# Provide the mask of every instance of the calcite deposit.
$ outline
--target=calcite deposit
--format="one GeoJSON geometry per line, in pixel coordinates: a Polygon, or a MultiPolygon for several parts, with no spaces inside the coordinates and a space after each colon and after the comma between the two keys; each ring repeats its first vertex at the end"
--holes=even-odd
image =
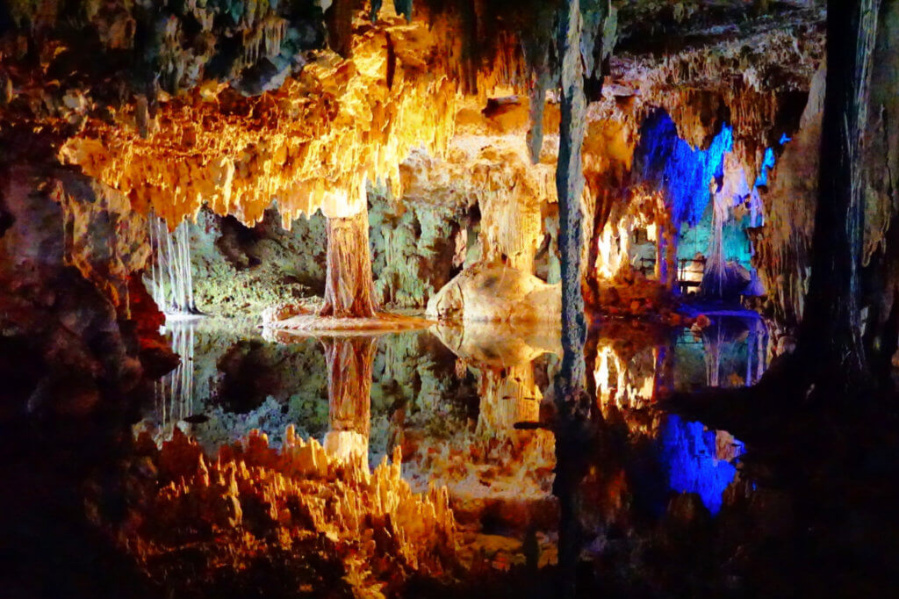
{"type": "Polygon", "coordinates": [[[0,586],[14,597],[125,596],[649,596],[825,595],[830,586],[811,575],[794,587],[769,571],[783,559],[810,572],[858,566],[831,577],[852,581],[847,596],[881,594],[868,567],[893,547],[837,548],[889,519],[887,483],[871,492],[857,481],[895,478],[889,463],[866,448],[895,448],[893,359],[899,354],[899,228],[899,0],[102,0],[14,0],[0,5],[0,432],[12,525],[0,537],[14,582],[0,586]],[[795,495],[790,509],[755,505],[756,481],[795,495]],[[746,529],[791,510],[766,533],[746,529]]]}
{"type": "Polygon", "coordinates": [[[395,594],[412,575],[423,574],[438,578],[451,575],[455,564],[456,527],[446,491],[436,488],[424,494],[414,494],[400,475],[401,453],[394,452],[392,465],[385,462],[370,472],[353,453],[344,459],[330,453],[315,441],[305,442],[288,429],[280,452],[268,447],[267,438],[255,432],[243,444],[223,447],[216,459],[205,457],[200,447],[179,431],[158,450],[148,436],[138,440],[143,468],[156,474],[134,489],[132,513],[115,533],[124,550],[132,553],[151,578],[179,580],[180,592],[193,594],[206,585],[214,588],[240,580],[240,571],[258,567],[258,559],[284,554],[287,568],[301,588],[312,589],[321,578],[340,580],[357,596],[379,597],[395,594]],[[183,553],[189,545],[200,559],[190,577],[184,577],[183,553]],[[311,560],[318,553],[321,561],[311,560]]]}

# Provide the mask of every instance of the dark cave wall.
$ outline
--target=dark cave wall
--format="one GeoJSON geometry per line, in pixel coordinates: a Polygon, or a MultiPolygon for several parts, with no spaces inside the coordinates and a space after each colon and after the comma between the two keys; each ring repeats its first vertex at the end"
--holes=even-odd
{"type": "Polygon", "coordinates": [[[0,14],[0,26],[15,24],[20,32],[29,32],[37,42],[50,30],[75,45],[110,54],[109,59],[96,67],[127,66],[128,74],[120,81],[139,94],[146,94],[151,102],[160,91],[171,94],[194,87],[204,80],[229,81],[242,92],[253,95],[280,85],[286,75],[304,66],[303,51],[324,48],[325,39],[324,16],[317,0],[271,1],[210,0],[206,2],[133,2],[122,0],[107,2],[79,2],[12,0],[5,19],[0,14]]]}
{"type": "Polygon", "coordinates": [[[0,465],[0,497],[6,524],[0,539],[0,552],[7,556],[2,567],[4,590],[12,596],[31,597],[71,596],[74,588],[89,596],[143,596],[144,578],[132,562],[113,549],[111,539],[97,530],[91,519],[103,506],[126,510],[120,490],[130,436],[121,433],[137,416],[137,405],[152,398],[146,375],[159,376],[177,362],[152,329],[159,313],[133,279],[147,258],[144,227],[121,196],[68,170],[8,164],[0,166],[0,380],[0,452],[12,458],[0,465]],[[85,485],[89,475],[103,484],[85,485]]]}
{"type": "Polygon", "coordinates": [[[107,389],[133,388],[143,374],[139,357],[143,349],[138,343],[136,326],[128,320],[139,315],[153,322],[158,311],[134,289],[133,282],[148,260],[144,219],[131,211],[127,201],[118,193],[65,169],[47,171],[24,166],[5,168],[0,175],[0,218],[4,223],[0,236],[0,322],[5,340],[18,339],[42,357],[43,365],[34,372],[37,387],[19,399],[27,399],[30,411],[39,404],[54,408],[76,402],[67,409],[91,409],[107,389]],[[83,392],[70,394],[69,384],[83,392]],[[132,293],[139,294],[136,303],[130,300],[132,293]]]}
{"type": "MultiPolygon", "coordinates": [[[[766,223],[758,233],[756,262],[769,294],[767,312],[788,329],[794,329],[804,314],[811,264],[811,245],[814,232],[814,217],[818,202],[819,155],[824,104],[826,66],[822,66],[815,78],[798,131],[787,145],[772,174],[770,189],[763,197],[766,209],[766,223]]],[[[864,225],[863,254],[866,306],[875,308],[879,319],[885,320],[893,303],[893,289],[899,281],[893,258],[895,251],[895,216],[899,210],[899,184],[895,173],[899,172],[899,90],[899,41],[895,38],[899,27],[899,1],[884,1],[880,15],[879,32],[874,51],[867,123],[863,137],[864,225]]]]}

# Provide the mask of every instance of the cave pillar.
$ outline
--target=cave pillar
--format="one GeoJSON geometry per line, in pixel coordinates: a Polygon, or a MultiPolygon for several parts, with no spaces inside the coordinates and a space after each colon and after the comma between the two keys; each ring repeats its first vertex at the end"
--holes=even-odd
{"type": "Polygon", "coordinates": [[[562,293],[562,332],[563,362],[557,381],[563,396],[575,389],[583,389],[585,384],[586,366],[583,352],[586,338],[586,323],[584,313],[584,300],[581,288],[581,254],[583,219],[581,201],[585,186],[582,158],[582,149],[586,125],[586,101],[583,88],[584,68],[580,53],[580,43],[583,24],[578,0],[570,0],[562,5],[558,38],[558,50],[561,57],[561,114],[559,155],[556,176],[560,221],[559,242],[561,259],[562,293]]]}
{"type": "Polygon", "coordinates": [[[324,448],[334,457],[345,459],[357,454],[364,465],[368,465],[368,451],[370,432],[370,406],[373,360],[376,349],[376,337],[349,337],[323,340],[328,371],[329,431],[325,438],[324,448]]]}
{"type": "Polygon", "coordinates": [[[327,244],[325,302],[319,315],[345,318],[371,318],[375,316],[376,308],[370,252],[367,208],[350,217],[335,217],[327,219],[327,244]]]}
{"type": "Polygon", "coordinates": [[[818,186],[819,193],[812,244],[812,269],[800,333],[800,354],[817,390],[824,394],[843,398],[859,396],[860,390],[870,388],[871,380],[861,335],[861,311],[863,251],[865,220],[865,197],[863,153],[869,109],[871,75],[881,0],[861,0],[854,2],[830,0],[827,12],[827,67],[818,186]]]}
{"type": "MultiPolygon", "coordinates": [[[[586,462],[583,458],[589,451],[589,423],[594,406],[586,391],[586,370],[585,347],[587,331],[582,290],[582,262],[586,262],[583,252],[583,222],[585,217],[582,207],[585,184],[582,159],[582,149],[586,125],[586,100],[584,90],[584,66],[580,51],[583,25],[580,0],[569,0],[560,4],[557,50],[560,61],[560,134],[556,180],[559,208],[559,245],[561,261],[562,313],[561,319],[563,359],[554,386],[555,402],[559,415],[554,431],[556,439],[556,477],[553,484],[553,493],[559,498],[559,547],[560,597],[576,597],[576,572],[582,537],[578,515],[581,496],[579,485],[586,473],[586,462]]],[[[597,10],[607,10],[607,4],[599,3],[597,10]]]]}

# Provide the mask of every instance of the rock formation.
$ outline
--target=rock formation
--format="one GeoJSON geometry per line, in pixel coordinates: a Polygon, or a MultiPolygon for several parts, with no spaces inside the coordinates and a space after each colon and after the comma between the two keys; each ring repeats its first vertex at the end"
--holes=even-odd
{"type": "MultiPolygon", "coordinates": [[[[707,374],[704,385],[716,389],[759,383],[767,398],[783,386],[797,402],[835,394],[891,393],[891,360],[899,346],[899,271],[896,267],[899,153],[899,1],[781,0],[557,0],[204,0],[76,2],[17,0],[0,5],[0,378],[10,381],[12,401],[0,405],[4,431],[63,430],[69,417],[88,434],[114,421],[97,446],[111,455],[100,476],[81,461],[64,478],[67,513],[81,513],[87,482],[131,472],[109,497],[87,503],[90,526],[152,581],[176,581],[168,593],[252,587],[251,577],[278,563],[296,591],[318,594],[327,586],[361,596],[425,595],[481,562],[458,556],[455,513],[473,535],[486,536],[485,513],[523,537],[555,519],[558,553],[559,570],[561,594],[573,595],[584,525],[575,515],[593,497],[609,499],[593,522],[619,527],[634,478],[611,456],[618,441],[710,444],[694,424],[646,415],[652,403],[676,387],[670,340],[688,328],[707,374]],[[241,388],[233,379],[265,378],[268,361],[242,360],[268,342],[292,343],[312,330],[340,329],[325,345],[329,404],[317,403],[319,441],[303,441],[290,429],[279,452],[258,432],[211,460],[179,429],[191,415],[193,338],[180,336],[179,417],[163,417],[154,439],[124,435],[177,360],[159,332],[166,312],[259,319],[266,328],[219,349],[221,402],[274,413],[283,407],[265,384],[241,388]],[[458,375],[452,382],[422,379],[417,369],[375,382],[377,344],[355,332],[424,329],[432,325],[458,375]],[[746,331],[745,372],[723,374],[721,314],[749,307],[760,311],[773,333],[766,339],[757,321],[746,331]],[[405,431],[404,420],[446,414],[439,389],[451,388],[472,413],[464,426],[441,437],[405,431]],[[373,429],[396,451],[392,463],[368,468],[373,429]],[[784,356],[772,376],[758,380],[769,359],[795,350],[797,363],[784,356]],[[371,396],[379,394],[391,411],[374,426],[371,396]],[[795,363],[818,378],[790,376],[795,363]]],[[[681,485],[702,496],[672,499],[666,513],[675,521],[700,522],[714,510],[694,478],[681,485]]],[[[732,436],[716,434],[716,464],[737,457],[732,436]]],[[[62,460],[79,444],[65,437],[53,455],[62,460]]]]}
{"type": "Polygon", "coordinates": [[[135,487],[129,500],[135,507],[116,534],[123,548],[135,556],[151,578],[176,578],[181,592],[196,593],[201,585],[224,588],[227,584],[242,584],[239,574],[261,556],[292,555],[284,566],[302,585],[313,585],[324,576],[339,579],[356,593],[382,597],[399,590],[412,574],[421,573],[440,578],[452,570],[455,552],[455,523],[445,490],[435,489],[423,495],[414,494],[400,475],[401,454],[395,451],[392,465],[385,462],[370,473],[357,455],[337,460],[314,440],[307,443],[296,437],[288,428],[281,451],[269,449],[266,436],[253,433],[243,444],[223,448],[216,460],[204,456],[199,446],[176,429],[174,437],[158,450],[148,436],[138,440],[144,467],[156,474],[135,487]],[[202,556],[192,577],[183,577],[180,554],[188,544],[202,556]],[[307,563],[314,553],[321,557],[307,563]]]}

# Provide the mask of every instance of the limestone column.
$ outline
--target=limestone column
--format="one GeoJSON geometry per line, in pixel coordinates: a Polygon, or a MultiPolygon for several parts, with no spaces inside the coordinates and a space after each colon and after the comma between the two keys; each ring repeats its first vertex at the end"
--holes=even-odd
{"type": "Polygon", "coordinates": [[[367,199],[364,180],[353,195],[336,191],[325,195],[322,211],[327,219],[327,238],[325,302],[319,315],[343,318],[374,318],[377,308],[375,299],[370,252],[367,199]]]}

